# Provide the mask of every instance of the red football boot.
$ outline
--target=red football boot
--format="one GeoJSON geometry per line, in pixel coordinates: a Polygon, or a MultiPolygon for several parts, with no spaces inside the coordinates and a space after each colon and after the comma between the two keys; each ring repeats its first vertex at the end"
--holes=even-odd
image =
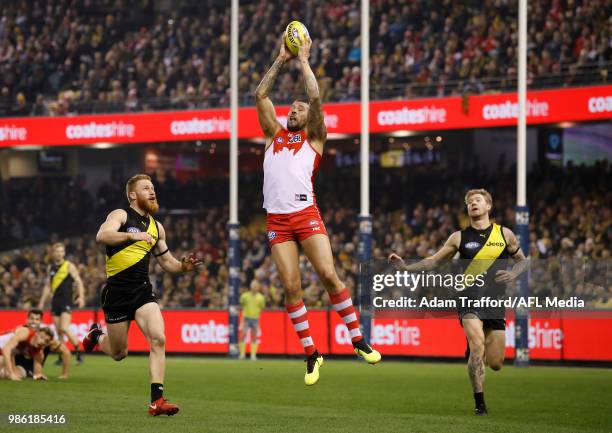
{"type": "Polygon", "coordinates": [[[148,413],[153,416],[166,415],[171,416],[179,412],[179,408],[176,404],[170,403],[166,398],[162,397],[149,404],[148,413]]]}
{"type": "Polygon", "coordinates": [[[104,334],[102,330],[97,323],[92,324],[88,333],[84,338],[82,342],[83,347],[86,352],[91,352],[95,347],[98,343],[99,337],[104,334]]]}

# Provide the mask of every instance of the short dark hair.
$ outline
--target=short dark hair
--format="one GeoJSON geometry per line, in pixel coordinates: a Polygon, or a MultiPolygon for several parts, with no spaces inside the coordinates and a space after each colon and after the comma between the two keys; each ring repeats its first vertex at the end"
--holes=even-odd
{"type": "Polygon", "coordinates": [[[40,327],[37,332],[42,332],[46,334],[51,338],[49,339],[53,339],[54,337],[53,331],[48,327],[40,327]]]}
{"type": "Polygon", "coordinates": [[[306,98],[300,97],[301,98],[297,98],[293,101],[295,102],[299,102],[304,103],[310,105],[310,101],[306,98]]]}
{"type": "Polygon", "coordinates": [[[27,315],[29,316],[33,314],[42,316],[43,314],[42,310],[41,310],[37,308],[33,308],[29,310],[27,315]]]}

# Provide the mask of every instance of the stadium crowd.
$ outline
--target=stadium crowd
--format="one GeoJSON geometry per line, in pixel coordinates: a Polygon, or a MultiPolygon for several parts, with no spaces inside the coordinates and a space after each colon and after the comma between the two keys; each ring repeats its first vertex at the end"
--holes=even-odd
{"type": "MultiPolygon", "coordinates": [[[[612,237],[612,197],[607,182],[612,176],[610,162],[603,162],[590,167],[540,167],[530,174],[529,204],[531,209],[529,255],[536,260],[532,268],[530,286],[533,293],[542,296],[553,293],[560,295],[579,294],[595,305],[612,307],[611,263],[612,237]]],[[[373,217],[373,258],[380,263],[393,251],[407,258],[418,259],[433,254],[453,231],[466,226],[468,222],[462,201],[464,191],[473,186],[485,185],[494,196],[493,218],[496,222],[510,227],[514,225],[514,178],[512,173],[478,173],[470,166],[452,173],[442,170],[438,173],[412,171],[404,180],[374,172],[372,177],[373,217]],[[383,196],[404,198],[392,202],[376,199],[383,196]],[[428,189],[410,187],[428,184],[428,189]]],[[[228,209],[222,203],[209,201],[213,197],[204,188],[211,181],[179,183],[171,176],[153,178],[161,205],[170,201],[172,207],[183,205],[194,199],[189,213],[163,212],[158,217],[166,229],[168,244],[177,257],[195,250],[206,263],[197,273],[179,276],[166,275],[155,261],[151,260],[151,280],[163,306],[168,308],[177,307],[223,308],[227,305],[228,275],[226,256],[228,245],[226,228],[228,209]],[[183,194],[175,194],[179,187],[183,194]]],[[[17,306],[25,308],[37,304],[46,274],[50,244],[60,240],[67,244],[67,257],[78,265],[85,285],[88,306],[99,306],[99,292],[104,282],[104,250],[94,242],[95,231],[109,209],[125,206],[123,192],[107,184],[101,187],[97,197],[84,199],[84,203],[94,203],[88,212],[70,218],[82,221],[80,237],[61,231],[46,240],[46,247],[24,247],[12,253],[0,253],[0,307],[17,306]],[[96,215],[95,221],[85,218],[86,214],[96,215]]],[[[354,294],[358,276],[357,182],[344,170],[336,173],[322,173],[323,180],[318,187],[318,199],[330,237],[339,275],[354,294]]],[[[260,180],[247,179],[241,193],[253,200],[241,202],[242,290],[246,290],[252,280],[260,281],[269,307],[281,307],[284,301],[279,276],[271,262],[265,234],[265,221],[259,193],[260,180]]],[[[313,307],[328,306],[328,298],[318,278],[303,256],[300,265],[306,304],[313,307]]],[[[44,206],[44,200],[38,212],[60,212],[57,217],[69,215],[63,209],[44,206]]],[[[31,204],[44,199],[41,193],[32,192],[31,204]]],[[[39,217],[30,207],[30,215],[36,222],[39,217]]],[[[48,228],[41,226],[36,229],[44,232],[48,228]]]]}
{"type": "MultiPolygon", "coordinates": [[[[82,113],[218,107],[228,105],[230,8],[225,0],[175,1],[170,12],[153,0],[22,0],[0,3],[0,116],[59,115],[82,113]]],[[[477,93],[512,89],[516,86],[517,1],[497,0],[455,2],[448,0],[422,0],[416,1],[380,0],[371,2],[371,86],[373,98],[405,98],[477,93]]],[[[325,101],[347,101],[359,98],[360,67],[359,2],[343,0],[275,3],[246,0],[240,3],[240,91],[242,104],[252,104],[252,93],[271,61],[285,24],[297,17],[306,23],[315,40],[310,58],[325,101]]],[[[607,82],[612,48],[612,36],[609,19],[612,8],[611,0],[540,0],[529,3],[529,86],[534,87],[556,87],[607,82]]],[[[285,103],[304,93],[295,62],[279,77],[275,100],[285,103]]]]}

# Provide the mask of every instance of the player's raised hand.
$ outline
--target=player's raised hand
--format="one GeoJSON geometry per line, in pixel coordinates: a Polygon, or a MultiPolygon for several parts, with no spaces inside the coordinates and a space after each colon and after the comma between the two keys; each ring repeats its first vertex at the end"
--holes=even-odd
{"type": "Polygon", "coordinates": [[[496,273],[495,282],[500,283],[510,283],[515,280],[517,276],[512,272],[510,271],[502,270],[498,270],[496,273]]]}
{"type": "Polygon", "coordinates": [[[312,41],[309,36],[306,36],[304,40],[298,36],[298,40],[300,44],[298,54],[298,58],[303,61],[308,61],[310,55],[310,51],[312,43],[312,41]]]}
{"type": "Polygon", "coordinates": [[[391,253],[388,257],[388,261],[391,263],[395,265],[400,265],[404,263],[404,260],[398,255],[394,253],[391,253]]]}
{"type": "Polygon", "coordinates": [[[286,62],[288,61],[295,56],[290,52],[285,43],[284,32],[280,39],[280,48],[278,56],[278,59],[283,60],[281,61],[286,62]]]}
{"type": "Polygon", "coordinates": [[[137,232],[135,233],[128,233],[128,240],[135,241],[144,241],[148,243],[150,246],[153,242],[153,240],[150,234],[146,232],[137,232]]]}
{"type": "Polygon", "coordinates": [[[195,270],[198,267],[204,264],[202,260],[198,258],[194,252],[193,252],[188,255],[189,256],[184,256],[181,260],[181,268],[182,272],[187,272],[195,270]]]}

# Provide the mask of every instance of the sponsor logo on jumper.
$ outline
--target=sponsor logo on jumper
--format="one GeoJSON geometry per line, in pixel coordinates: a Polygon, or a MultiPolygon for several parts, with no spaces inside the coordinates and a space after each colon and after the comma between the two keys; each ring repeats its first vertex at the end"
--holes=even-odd
{"type": "Polygon", "coordinates": [[[465,244],[465,248],[470,249],[474,249],[479,247],[481,245],[477,242],[467,242],[469,243],[465,244]]]}
{"type": "Polygon", "coordinates": [[[487,242],[486,246],[489,246],[502,247],[506,245],[502,242],[494,242],[490,241],[488,242],[487,242]]]}
{"type": "Polygon", "coordinates": [[[295,194],[295,201],[308,201],[307,195],[305,194],[295,194]]]}

